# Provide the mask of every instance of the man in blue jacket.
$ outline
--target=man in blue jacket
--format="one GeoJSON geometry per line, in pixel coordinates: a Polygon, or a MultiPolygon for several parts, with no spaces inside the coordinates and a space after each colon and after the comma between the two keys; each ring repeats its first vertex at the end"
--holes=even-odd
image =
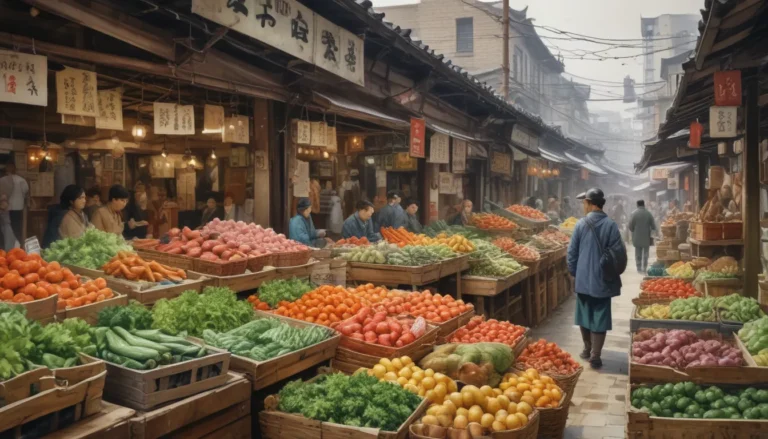
{"type": "Polygon", "coordinates": [[[344,221],[342,229],[342,237],[347,239],[353,236],[360,239],[366,237],[371,244],[380,241],[382,238],[379,233],[374,232],[373,221],[372,217],[374,210],[373,204],[368,201],[362,200],[356,204],[356,212],[351,215],[344,221]]]}
{"type": "Polygon", "coordinates": [[[603,191],[598,188],[592,188],[576,197],[582,201],[585,215],[575,226],[569,247],[567,261],[570,274],[575,277],[575,289],[577,300],[575,322],[580,328],[585,350],[580,354],[581,358],[589,360],[592,367],[596,369],[602,367],[601,354],[607,331],[612,329],[611,314],[611,298],[620,295],[621,283],[620,279],[609,283],[604,280],[603,270],[600,262],[605,248],[622,253],[626,261],[626,251],[617,224],[607,216],[602,209],[606,201],[603,191]]]}
{"type": "Polygon", "coordinates": [[[407,221],[406,220],[405,212],[400,204],[401,198],[398,192],[394,191],[390,191],[387,195],[387,205],[380,209],[375,216],[375,221],[379,229],[381,228],[392,227],[396,229],[405,226],[407,221]]]}
{"type": "Polygon", "coordinates": [[[296,241],[311,247],[321,248],[325,246],[326,242],[324,239],[326,233],[325,230],[316,230],[311,217],[311,201],[307,198],[301,198],[297,205],[297,215],[292,218],[289,223],[289,238],[296,241]]]}

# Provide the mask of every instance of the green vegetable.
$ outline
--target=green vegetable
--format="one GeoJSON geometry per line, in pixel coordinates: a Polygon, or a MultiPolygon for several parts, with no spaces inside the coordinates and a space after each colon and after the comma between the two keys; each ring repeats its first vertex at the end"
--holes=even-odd
{"type": "Polygon", "coordinates": [[[117,326],[112,328],[113,331],[130,345],[152,349],[162,354],[171,351],[171,349],[161,344],[136,336],[132,334],[122,327],[117,326]]]}
{"type": "Polygon", "coordinates": [[[45,261],[57,261],[63,264],[69,264],[98,270],[120,251],[133,252],[132,247],[128,245],[121,236],[101,231],[90,226],[80,238],[67,238],[56,241],[43,253],[45,261]]]}
{"type": "Polygon", "coordinates": [[[159,360],[160,354],[158,351],[148,348],[132,346],[111,330],[106,332],[107,345],[110,351],[119,355],[139,361],[154,360],[159,360]]]}
{"type": "Polygon", "coordinates": [[[26,310],[23,306],[0,303],[0,381],[6,380],[29,370],[28,359],[34,354],[35,346],[32,340],[33,332],[39,329],[39,324],[26,320],[26,310]]]}
{"type": "MultiPolygon", "coordinates": [[[[755,355],[768,348],[768,317],[762,317],[758,319],[747,323],[746,322],[738,334],[739,337],[746,346],[748,351],[752,354],[755,355]]],[[[758,364],[762,365],[762,358],[758,364]]]]}
{"type": "Polygon", "coordinates": [[[382,429],[386,431],[396,431],[412,414],[421,402],[421,398],[396,384],[388,382],[381,382],[374,377],[363,374],[348,376],[341,374],[321,376],[313,382],[294,381],[287,384],[279,393],[279,410],[290,413],[298,413],[310,419],[347,425],[382,429]]]}
{"type": "Polygon", "coordinates": [[[202,336],[204,330],[208,329],[219,332],[224,332],[234,329],[247,323],[253,319],[254,313],[250,304],[246,301],[238,301],[234,292],[227,288],[206,287],[200,295],[194,291],[188,291],[176,298],[170,300],[162,299],[155,303],[152,311],[153,327],[169,334],[177,335],[183,332],[198,337],[202,336]]]}
{"type": "Polygon", "coordinates": [[[307,293],[313,290],[312,284],[305,280],[295,278],[288,280],[276,280],[267,282],[261,285],[258,290],[258,294],[259,300],[268,304],[272,309],[277,308],[279,302],[284,301],[293,302],[297,300],[307,293]]]}
{"type": "Polygon", "coordinates": [[[669,318],[675,320],[706,321],[715,321],[715,314],[714,310],[715,302],[715,298],[690,297],[683,299],[676,299],[670,303],[669,318]]]}
{"type": "Polygon", "coordinates": [[[97,325],[103,327],[121,327],[128,330],[143,329],[149,329],[152,324],[152,313],[143,305],[135,301],[131,301],[128,306],[120,306],[108,307],[101,310],[98,315],[98,321],[97,325]]]}
{"type": "Polygon", "coordinates": [[[705,389],[691,382],[675,384],[671,394],[664,395],[669,385],[643,386],[636,388],[631,394],[631,405],[636,408],[647,410],[654,416],[681,418],[725,419],[768,419],[768,402],[762,402],[763,398],[768,398],[768,391],[749,388],[738,391],[726,391],[716,386],[711,386],[705,389]]]}
{"type": "Polygon", "coordinates": [[[721,320],[728,321],[733,321],[745,323],[758,319],[766,315],[760,308],[759,302],[754,298],[741,296],[740,294],[732,294],[725,296],[716,298],[715,302],[720,314],[721,320]]]}

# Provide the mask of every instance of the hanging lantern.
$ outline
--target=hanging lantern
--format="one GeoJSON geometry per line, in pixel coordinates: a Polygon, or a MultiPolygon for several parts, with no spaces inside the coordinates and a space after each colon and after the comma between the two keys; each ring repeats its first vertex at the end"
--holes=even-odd
{"type": "Polygon", "coordinates": [[[691,123],[690,128],[689,147],[697,149],[701,147],[701,138],[703,131],[703,125],[696,120],[691,123]]]}
{"type": "Polygon", "coordinates": [[[138,124],[137,124],[133,126],[131,131],[133,136],[136,141],[140,141],[144,139],[146,136],[148,131],[148,127],[144,125],[138,124]]]}

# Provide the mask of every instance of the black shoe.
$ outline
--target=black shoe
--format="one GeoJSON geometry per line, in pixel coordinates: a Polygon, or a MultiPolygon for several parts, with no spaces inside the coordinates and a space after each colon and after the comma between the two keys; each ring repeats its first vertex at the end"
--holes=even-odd
{"type": "Polygon", "coordinates": [[[588,349],[586,349],[579,354],[579,357],[585,360],[588,360],[591,356],[590,350],[588,349]]]}
{"type": "Polygon", "coordinates": [[[592,369],[600,369],[603,365],[603,364],[600,358],[596,358],[598,359],[592,359],[589,361],[592,369]]]}

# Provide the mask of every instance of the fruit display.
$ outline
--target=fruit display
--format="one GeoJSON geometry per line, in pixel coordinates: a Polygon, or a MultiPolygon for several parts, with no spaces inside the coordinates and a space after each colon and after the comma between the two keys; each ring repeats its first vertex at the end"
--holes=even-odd
{"type": "Polygon", "coordinates": [[[157,282],[168,281],[174,283],[179,283],[188,277],[186,271],[161,264],[155,261],[146,261],[135,253],[120,251],[100,268],[107,274],[116,277],[121,277],[129,280],[136,281],[157,282]]]}
{"type": "Polygon", "coordinates": [[[275,312],[276,314],[329,327],[331,323],[349,319],[361,309],[363,300],[353,292],[341,286],[322,285],[293,302],[281,302],[275,312]]]}
{"type": "Polygon", "coordinates": [[[408,245],[395,252],[390,252],[387,256],[387,264],[391,265],[408,266],[419,266],[431,264],[456,257],[456,255],[450,247],[441,244],[439,245],[432,245],[422,246],[408,245]]]}
{"type": "Polygon", "coordinates": [[[669,319],[670,309],[670,305],[656,304],[651,304],[651,305],[638,308],[637,313],[638,317],[644,319],[649,319],[662,320],[669,319]]]}
{"type": "Polygon", "coordinates": [[[449,340],[450,343],[467,343],[490,342],[502,343],[514,348],[521,340],[525,334],[527,328],[513,324],[507,321],[500,321],[493,319],[487,320],[482,316],[475,316],[465,325],[456,331],[449,340]]]}
{"type": "Polygon", "coordinates": [[[691,297],[701,295],[690,283],[680,279],[658,278],[660,279],[649,279],[642,282],[640,286],[641,291],[640,298],[658,298],[662,299],[691,297]]]}
{"type": "Polygon", "coordinates": [[[106,361],[132,369],[145,370],[153,369],[159,366],[177,363],[207,356],[208,352],[203,346],[189,341],[183,337],[170,336],[156,329],[136,330],[131,331],[119,326],[113,327],[100,327],[94,330],[94,336],[96,347],[96,356],[106,361]]]}
{"type": "Polygon", "coordinates": [[[504,237],[506,238],[498,238],[493,241],[493,244],[509,254],[515,259],[519,261],[535,261],[541,258],[539,252],[535,249],[525,245],[516,243],[513,239],[504,237]]]}
{"type": "Polygon", "coordinates": [[[642,364],[673,367],[681,370],[688,367],[705,366],[742,366],[744,357],[738,348],[715,339],[701,339],[694,332],[686,330],[646,330],[638,331],[633,337],[632,352],[632,361],[642,364]]]}
{"type": "Polygon", "coordinates": [[[427,409],[427,413],[421,418],[420,423],[424,425],[434,425],[483,434],[519,429],[527,425],[530,417],[534,410],[532,404],[522,399],[519,393],[508,390],[508,395],[504,394],[501,389],[488,386],[465,385],[459,392],[452,392],[442,404],[436,404],[427,409]],[[513,401],[510,397],[519,397],[517,401],[513,401]]]}
{"type": "Polygon", "coordinates": [[[663,261],[656,261],[649,267],[647,271],[647,275],[651,277],[657,277],[666,276],[666,272],[665,265],[663,261]]]}
{"type": "Polygon", "coordinates": [[[737,261],[732,257],[728,256],[724,256],[719,258],[714,262],[701,269],[696,277],[696,281],[701,281],[715,279],[725,279],[738,277],[741,273],[741,269],[739,266],[737,261]]]}
{"type": "MultiPolygon", "coordinates": [[[[386,299],[401,298],[408,296],[411,292],[395,289],[391,290],[384,286],[376,286],[370,283],[366,284],[362,284],[350,289],[354,294],[362,298],[365,303],[370,304],[378,304],[386,299]]],[[[396,312],[393,308],[389,313],[394,315],[396,312]]]]}
{"type": "Polygon", "coordinates": [[[98,270],[113,257],[120,252],[131,252],[132,249],[121,236],[106,232],[90,227],[78,238],[67,238],[54,241],[49,248],[43,251],[43,257],[46,261],[77,266],[98,270]]]}
{"type": "Polygon", "coordinates": [[[247,300],[252,306],[254,310],[264,311],[268,311],[272,309],[269,304],[260,300],[257,295],[256,296],[255,294],[248,297],[247,300]]]}
{"type": "Polygon", "coordinates": [[[574,217],[570,217],[565,220],[559,225],[560,228],[573,230],[578,221],[578,219],[574,217]]]}
{"type": "Polygon", "coordinates": [[[694,277],[695,273],[693,268],[690,263],[677,262],[671,266],[667,268],[667,274],[676,278],[686,279],[690,279],[694,277]]]}
{"type": "Polygon", "coordinates": [[[508,255],[504,255],[496,258],[485,257],[470,262],[470,268],[468,274],[476,276],[498,278],[504,278],[512,275],[522,270],[524,268],[517,261],[508,255]]]}
{"type": "Polygon", "coordinates": [[[436,237],[441,234],[449,236],[460,235],[470,240],[479,239],[486,239],[490,236],[488,233],[475,229],[469,229],[463,226],[457,225],[449,225],[443,220],[438,220],[425,227],[423,231],[426,236],[431,237],[436,237]]]}
{"type": "Polygon", "coordinates": [[[561,401],[563,396],[563,391],[554,381],[551,377],[540,373],[535,369],[530,368],[523,372],[511,373],[505,374],[499,387],[512,402],[526,402],[538,409],[555,408],[559,407],[561,401]]]}
{"type": "Polygon", "coordinates": [[[759,366],[768,367],[768,317],[762,317],[758,319],[747,323],[738,331],[738,336],[754,359],[759,366]]]}
{"type": "Polygon", "coordinates": [[[476,251],[470,254],[469,257],[470,261],[477,261],[485,259],[496,259],[504,257],[508,258],[512,257],[508,253],[489,241],[477,239],[472,241],[472,243],[475,247],[476,251]]]}
{"type": "Polygon", "coordinates": [[[550,225],[549,227],[536,235],[537,236],[543,237],[556,242],[562,245],[566,245],[567,246],[570,242],[570,236],[569,236],[561,231],[556,227],[550,225]]]}
{"type": "Polygon", "coordinates": [[[525,347],[516,361],[516,368],[521,369],[534,368],[541,373],[567,375],[571,375],[582,367],[573,359],[569,353],[563,350],[555,342],[548,342],[543,339],[539,340],[525,347]]]}
{"type": "Polygon", "coordinates": [[[478,386],[486,385],[495,386],[499,384],[503,373],[507,371],[513,363],[514,355],[511,348],[503,343],[485,343],[468,344],[454,343],[437,346],[434,351],[425,357],[419,362],[419,366],[425,369],[430,369],[467,384],[478,386]]]}
{"type": "Polygon", "coordinates": [[[407,245],[412,245],[420,243],[421,239],[418,235],[411,232],[402,227],[396,229],[392,227],[382,227],[380,230],[382,236],[388,243],[395,244],[400,247],[403,247],[407,245]]]}
{"type": "Polygon", "coordinates": [[[446,232],[441,232],[433,238],[427,237],[425,236],[422,240],[423,244],[429,245],[432,244],[443,244],[451,248],[456,253],[471,253],[475,251],[475,247],[471,241],[463,235],[457,234],[449,236],[446,232]]]}
{"type": "Polygon", "coordinates": [[[473,215],[471,219],[471,224],[479,229],[488,230],[507,230],[509,231],[517,229],[519,226],[514,222],[508,219],[498,215],[490,213],[479,213],[473,215]]]}
{"type": "Polygon", "coordinates": [[[403,313],[418,317],[424,317],[428,322],[438,324],[443,323],[468,311],[474,308],[472,304],[467,304],[462,300],[457,300],[447,294],[446,295],[434,294],[427,290],[420,293],[412,293],[402,297],[388,298],[373,307],[377,310],[389,310],[391,306],[398,314],[403,313]]]}
{"type": "Polygon", "coordinates": [[[674,300],[670,303],[669,318],[675,320],[706,321],[708,322],[715,321],[715,310],[714,312],[715,298],[690,297],[685,299],[678,299],[674,300]]]}
{"type": "Polygon", "coordinates": [[[305,294],[313,290],[312,284],[308,281],[304,279],[294,278],[289,279],[281,279],[268,281],[261,284],[258,289],[258,300],[266,303],[270,310],[277,307],[280,302],[292,302],[300,298],[305,294]]]}
{"type": "Polygon", "coordinates": [[[383,241],[375,245],[355,247],[342,255],[345,260],[353,262],[357,262],[377,264],[385,264],[387,261],[387,254],[397,250],[397,246],[394,244],[389,244],[383,241]]]}
{"type": "Polygon", "coordinates": [[[720,419],[768,419],[768,390],[759,390],[753,387],[739,390],[724,390],[717,386],[704,387],[692,382],[682,382],[674,384],[643,385],[631,390],[631,403],[634,408],[647,410],[651,416],[674,418],[720,419]]]}
{"type": "Polygon", "coordinates": [[[425,398],[435,404],[443,404],[449,394],[459,391],[456,381],[445,375],[430,369],[423,369],[414,363],[410,357],[405,356],[391,359],[383,358],[370,369],[364,368],[359,369],[356,373],[364,373],[377,378],[381,381],[395,382],[406,390],[425,398]]]}
{"type": "Polygon", "coordinates": [[[549,251],[558,249],[563,247],[563,244],[555,240],[539,235],[533,235],[525,244],[538,250],[549,251]]]}
{"type": "Polygon", "coordinates": [[[765,314],[761,309],[758,301],[754,298],[741,296],[740,294],[732,294],[726,296],[715,298],[715,306],[719,311],[720,319],[724,321],[734,321],[744,323],[750,322],[765,316],[765,314]]]}
{"type": "Polygon", "coordinates": [[[397,318],[388,316],[386,311],[375,311],[369,307],[363,307],[352,317],[341,322],[334,322],[330,326],[344,336],[374,344],[399,348],[413,343],[426,332],[426,321],[420,317],[415,319],[405,318],[397,318]]]}
{"type": "Polygon", "coordinates": [[[516,204],[517,205],[512,205],[506,208],[507,211],[514,213],[523,217],[537,221],[549,221],[550,219],[547,215],[536,209],[528,206],[516,204]]]}
{"type": "Polygon", "coordinates": [[[337,241],[335,244],[340,246],[343,245],[352,245],[354,246],[369,245],[370,243],[366,237],[358,238],[353,236],[349,238],[343,238],[337,241]]]}

